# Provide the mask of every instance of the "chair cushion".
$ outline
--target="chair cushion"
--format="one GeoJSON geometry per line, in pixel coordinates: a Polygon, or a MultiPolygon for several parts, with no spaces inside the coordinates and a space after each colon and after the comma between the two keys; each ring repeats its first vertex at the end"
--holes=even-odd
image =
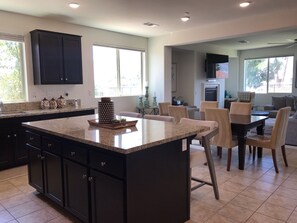
{"type": "Polygon", "coordinates": [[[278,97],[272,96],[272,104],[276,110],[279,110],[281,108],[286,107],[286,99],[285,95],[284,97],[278,97]]]}
{"type": "Polygon", "coordinates": [[[190,147],[190,168],[196,167],[197,166],[201,166],[207,161],[206,158],[205,152],[203,147],[199,145],[195,145],[191,144],[190,147]]]}
{"type": "Polygon", "coordinates": [[[285,96],[286,104],[287,107],[291,107],[291,110],[295,110],[295,104],[293,96],[289,95],[291,96],[285,96]]]}

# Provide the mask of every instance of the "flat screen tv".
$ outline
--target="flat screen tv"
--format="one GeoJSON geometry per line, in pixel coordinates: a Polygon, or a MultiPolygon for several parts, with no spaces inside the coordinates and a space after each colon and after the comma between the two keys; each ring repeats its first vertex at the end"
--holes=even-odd
{"type": "Polygon", "coordinates": [[[207,53],[206,56],[205,69],[206,67],[206,77],[207,79],[224,78],[228,78],[228,74],[229,60],[228,55],[213,54],[207,53]]]}

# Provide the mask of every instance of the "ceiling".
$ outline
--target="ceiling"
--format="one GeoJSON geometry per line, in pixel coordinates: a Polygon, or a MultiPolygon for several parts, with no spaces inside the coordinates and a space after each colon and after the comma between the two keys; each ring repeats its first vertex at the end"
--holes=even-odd
{"type": "MultiPolygon", "coordinates": [[[[146,37],[152,37],[164,35],[180,31],[230,20],[238,19],[255,15],[270,13],[274,11],[297,8],[297,0],[253,0],[249,8],[240,8],[239,4],[241,0],[189,0],[182,1],[178,0],[52,0],[48,1],[32,0],[0,0],[0,10],[50,19],[97,28],[124,33],[146,37]],[[179,20],[185,12],[189,12],[190,18],[188,22],[184,23],[179,20]],[[77,2],[81,6],[77,9],[72,9],[67,6],[71,2],[77,2]],[[144,26],[146,22],[155,23],[159,25],[155,28],[144,26]]],[[[271,33],[265,33],[260,35],[237,38],[222,41],[215,41],[214,44],[226,45],[239,48],[246,47],[250,48],[255,47],[263,47],[269,42],[290,42],[286,39],[297,39],[297,30],[285,31],[285,32],[271,33]],[[237,40],[247,40],[250,44],[239,44],[237,40]]]]}

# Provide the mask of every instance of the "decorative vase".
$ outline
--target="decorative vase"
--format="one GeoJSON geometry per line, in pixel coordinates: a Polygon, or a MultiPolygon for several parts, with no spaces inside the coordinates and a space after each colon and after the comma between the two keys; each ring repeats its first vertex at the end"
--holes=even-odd
{"type": "Polygon", "coordinates": [[[98,102],[98,107],[99,123],[102,124],[110,124],[114,118],[114,104],[112,100],[111,102],[111,98],[105,97],[103,98],[101,98],[101,102],[98,102]]]}
{"type": "Polygon", "coordinates": [[[49,102],[49,108],[52,109],[56,109],[57,107],[57,103],[55,99],[53,97],[49,102]]]}
{"type": "Polygon", "coordinates": [[[57,100],[57,108],[62,108],[66,106],[66,102],[65,98],[61,95],[57,100]]]}
{"type": "Polygon", "coordinates": [[[50,105],[48,100],[45,98],[41,101],[40,107],[42,108],[40,109],[49,109],[50,105]]]}

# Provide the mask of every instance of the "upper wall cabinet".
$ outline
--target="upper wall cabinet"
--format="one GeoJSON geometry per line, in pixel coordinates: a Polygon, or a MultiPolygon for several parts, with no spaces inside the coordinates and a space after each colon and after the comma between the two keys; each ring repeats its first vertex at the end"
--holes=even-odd
{"type": "Polygon", "coordinates": [[[30,31],[31,38],[33,62],[34,84],[83,84],[82,69],[81,41],[81,36],[38,30],[30,31]]]}

